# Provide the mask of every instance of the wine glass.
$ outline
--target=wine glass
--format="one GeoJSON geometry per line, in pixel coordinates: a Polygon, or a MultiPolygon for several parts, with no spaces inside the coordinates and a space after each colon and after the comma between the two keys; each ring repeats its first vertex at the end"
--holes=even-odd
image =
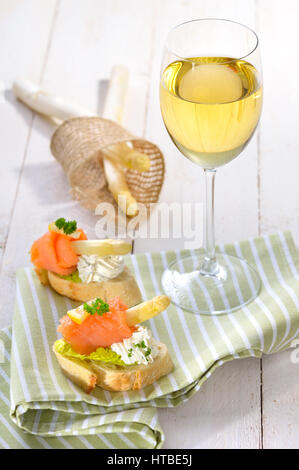
{"type": "Polygon", "coordinates": [[[261,285],[260,279],[256,271],[242,258],[216,253],[214,235],[214,189],[216,169],[236,158],[245,147],[252,136],[258,123],[262,106],[262,77],[258,38],[255,32],[246,26],[233,21],[221,19],[200,19],[186,22],[175,27],[168,33],[161,68],[160,97],[161,111],[165,126],[173,142],[183,155],[204,169],[206,189],[204,227],[204,250],[196,250],[193,256],[184,257],[171,263],[162,275],[162,285],[165,292],[174,303],[188,311],[200,314],[215,315],[231,312],[247,304],[257,296],[261,285]]]}

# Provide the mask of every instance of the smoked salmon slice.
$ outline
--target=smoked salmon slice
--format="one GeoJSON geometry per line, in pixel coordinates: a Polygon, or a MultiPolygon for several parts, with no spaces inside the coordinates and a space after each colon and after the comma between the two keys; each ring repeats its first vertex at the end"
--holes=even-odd
{"type": "Polygon", "coordinates": [[[118,298],[108,302],[109,306],[109,311],[101,315],[96,314],[90,315],[80,324],[75,323],[67,314],[60,319],[60,324],[57,329],[77,353],[87,355],[93,352],[99,347],[108,347],[116,342],[120,342],[127,338],[131,337],[136,328],[127,326],[125,310],[126,312],[127,308],[118,298]]]}
{"type": "MultiPolygon", "coordinates": [[[[68,275],[75,271],[78,263],[78,257],[72,247],[72,237],[53,231],[49,231],[34,242],[31,248],[31,262],[38,268],[42,268],[61,275],[68,275]]],[[[80,228],[80,240],[85,240],[87,238],[84,232],[80,228]]]]}

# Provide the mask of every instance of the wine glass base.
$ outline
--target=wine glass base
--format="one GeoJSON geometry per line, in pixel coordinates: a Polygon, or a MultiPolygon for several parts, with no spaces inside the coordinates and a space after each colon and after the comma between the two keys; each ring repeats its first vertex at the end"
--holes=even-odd
{"type": "Polygon", "coordinates": [[[179,260],[172,262],[164,272],[162,276],[162,284],[165,294],[169,296],[174,304],[183,309],[195,314],[208,315],[218,315],[232,312],[246,305],[255,299],[259,292],[261,287],[261,281],[259,276],[255,269],[248,264],[246,260],[237,257],[224,254],[217,254],[217,262],[215,263],[212,276],[204,268],[206,260],[204,255],[183,257],[179,260]]]}

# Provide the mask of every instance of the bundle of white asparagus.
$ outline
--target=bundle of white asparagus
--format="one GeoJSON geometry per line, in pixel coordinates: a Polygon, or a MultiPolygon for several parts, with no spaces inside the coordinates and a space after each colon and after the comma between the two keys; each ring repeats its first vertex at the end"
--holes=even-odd
{"type": "MultiPolygon", "coordinates": [[[[104,148],[101,152],[102,162],[106,180],[109,190],[120,207],[129,217],[135,216],[138,212],[138,205],[128,186],[125,172],[128,170],[134,170],[139,173],[148,172],[151,165],[151,161],[148,155],[134,149],[132,143],[125,141],[104,148]]],[[[33,84],[29,81],[25,80],[16,80],[13,85],[13,89],[15,96],[33,110],[44,115],[55,118],[62,121],[79,116],[90,117],[95,115],[91,112],[80,107],[72,104],[59,97],[41,90],[39,86],[33,84]]],[[[128,85],[128,72],[125,66],[115,66],[112,70],[107,94],[104,107],[103,118],[111,120],[120,124],[122,121],[124,107],[128,85]]],[[[164,165],[162,165],[162,173],[161,186],[163,181],[164,165]]]]}

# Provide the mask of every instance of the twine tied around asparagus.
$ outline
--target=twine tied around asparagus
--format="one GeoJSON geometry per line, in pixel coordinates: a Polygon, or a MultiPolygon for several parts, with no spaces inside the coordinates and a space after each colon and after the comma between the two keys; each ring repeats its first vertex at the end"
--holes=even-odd
{"type": "Polygon", "coordinates": [[[110,203],[117,207],[116,203],[111,193],[108,189],[102,162],[103,156],[103,151],[114,145],[129,142],[132,148],[148,156],[150,160],[150,168],[146,171],[140,172],[130,169],[125,169],[125,176],[128,187],[136,201],[143,204],[148,208],[151,203],[157,202],[163,184],[165,170],[163,154],[157,146],[149,141],[135,137],[120,125],[113,121],[98,117],[74,117],[66,120],[57,128],[52,137],[50,146],[52,154],[61,165],[66,173],[68,181],[71,187],[71,196],[85,208],[93,210],[101,203],[106,202],[110,203]]]}

